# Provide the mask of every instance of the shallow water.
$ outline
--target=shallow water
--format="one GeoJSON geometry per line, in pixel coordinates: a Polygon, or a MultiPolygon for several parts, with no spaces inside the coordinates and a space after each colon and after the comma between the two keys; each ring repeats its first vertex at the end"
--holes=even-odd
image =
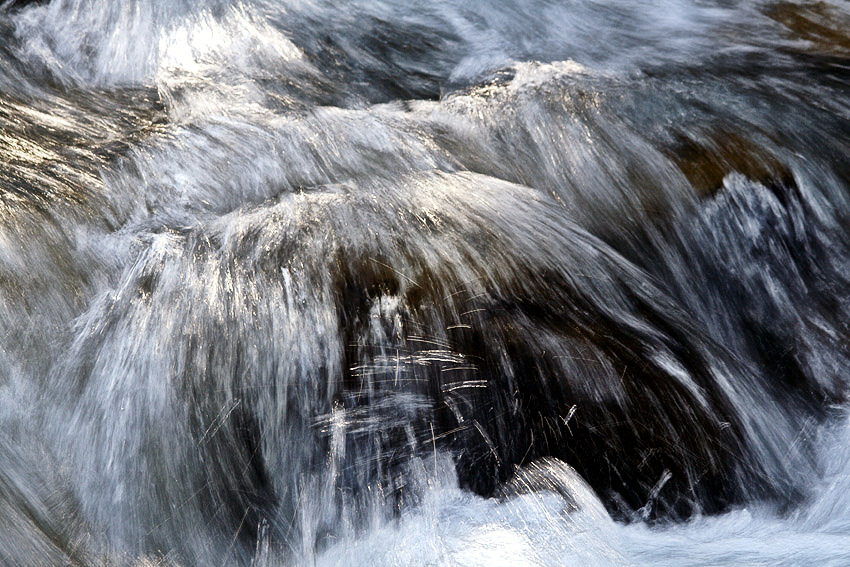
{"type": "Polygon", "coordinates": [[[652,1],[637,6],[612,0],[455,2],[198,0],[0,2],[0,445],[0,563],[11,565],[844,565],[850,563],[848,387],[850,298],[850,11],[844,2],[652,1]]]}

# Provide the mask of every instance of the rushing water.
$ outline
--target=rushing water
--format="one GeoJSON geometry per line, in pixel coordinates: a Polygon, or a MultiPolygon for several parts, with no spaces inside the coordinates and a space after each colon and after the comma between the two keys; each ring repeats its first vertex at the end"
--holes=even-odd
{"type": "Polygon", "coordinates": [[[850,565],[850,6],[844,1],[713,0],[504,0],[411,2],[406,0],[62,0],[4,3],[0,12],[0,565],[168,566],[833,565],[850,565]]]}

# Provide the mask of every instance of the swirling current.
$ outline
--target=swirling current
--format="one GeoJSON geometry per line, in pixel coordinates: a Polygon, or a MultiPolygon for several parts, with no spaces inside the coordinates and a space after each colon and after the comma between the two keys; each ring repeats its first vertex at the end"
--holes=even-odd
{"type": "Polygon", "coordinates": [[[850,6],[842,0],[432,0],[52,0],[0,2],[0,564],[11,566],[557,566],[850,566],[850,6]]]}

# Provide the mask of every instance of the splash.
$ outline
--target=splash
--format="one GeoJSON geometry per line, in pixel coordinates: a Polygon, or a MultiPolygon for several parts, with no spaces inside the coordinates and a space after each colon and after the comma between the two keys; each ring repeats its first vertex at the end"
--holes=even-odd
{"type": "Polygon", "coordinates": [[[103,2],[57,0],[0,3],[0,420],[0,562],[11,565],[740,565],[842,565],[848,562],[845,452],[850,272],[846,7],[839,3],[651,2],[637,9],[618,2],[435,2],[416,6],[396,1],[103,2]]]}

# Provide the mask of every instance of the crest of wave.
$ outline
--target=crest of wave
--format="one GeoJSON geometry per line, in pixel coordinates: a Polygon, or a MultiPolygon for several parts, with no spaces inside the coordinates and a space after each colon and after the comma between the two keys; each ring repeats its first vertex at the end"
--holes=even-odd
{"type": "Polygon", "coordinates": [[[161,88],[179,87],[191,78],[218,81],[234,70],[243,69],[274,68],[275,64],[299,58],[301,52],[278,31],[271,28],[254,8],[240,3],[232,4],[223,0],[205,0],[190,2],[186,0],[96,3],[91,0],[59,0],[29,8],[15,16],[15,31],[19,42],[18,55],[25,63],[43,67],[66,85],[109,87],[157,86],[161,88]]]}

